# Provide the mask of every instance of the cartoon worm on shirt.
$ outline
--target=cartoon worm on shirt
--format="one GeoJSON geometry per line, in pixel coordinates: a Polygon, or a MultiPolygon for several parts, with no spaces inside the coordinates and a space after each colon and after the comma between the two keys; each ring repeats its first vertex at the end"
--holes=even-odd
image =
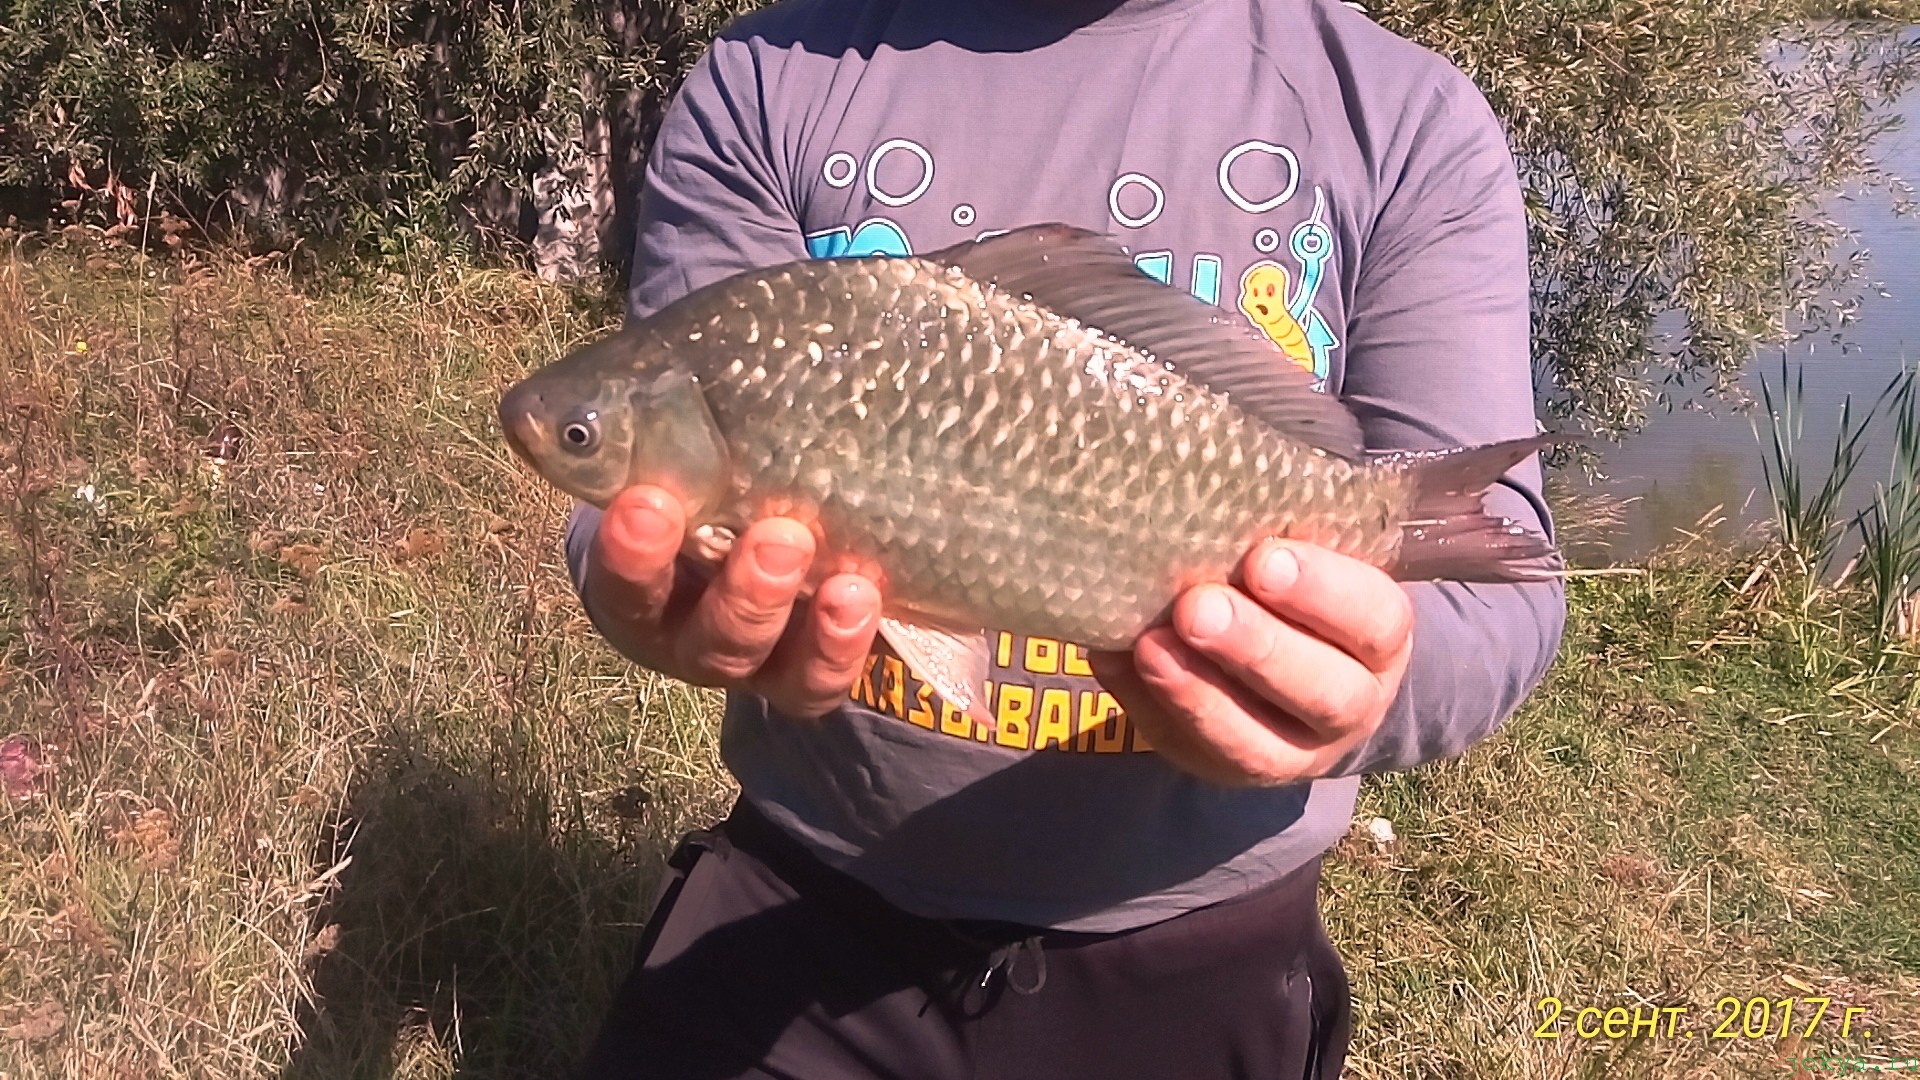
{"type": "Polygon", "coordinates": [[[1276,263],[1262,261],[1251,268],[1243,279],[1239,307],[1285,354],[1310,373],[1315,371],[1314,355],[1305,331],[1287,307],[1290,283],[1288,272],[1276,263]]]}

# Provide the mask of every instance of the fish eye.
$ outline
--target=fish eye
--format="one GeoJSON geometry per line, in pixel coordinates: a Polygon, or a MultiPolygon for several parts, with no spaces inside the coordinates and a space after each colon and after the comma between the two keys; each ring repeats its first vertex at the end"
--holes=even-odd
{"type": "Polygon", "coordinates": [[[599,426],[597,422],[597,413],[589,411],[571,418],[561,428],[559,434],[563,446],[572,451],[582,453],[592,450],[599,441],[599,426]]]}

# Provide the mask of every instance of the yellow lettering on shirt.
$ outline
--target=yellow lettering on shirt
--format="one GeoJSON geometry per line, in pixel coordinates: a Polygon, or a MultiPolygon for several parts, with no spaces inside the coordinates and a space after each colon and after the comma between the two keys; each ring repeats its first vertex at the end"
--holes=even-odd
{"type": "Polygon", "coordinates": [[[1030,749],[1032,730],[1031,720],[1034,696],[1034,688],[1027,686],[1002,684],[995,714],[998,726],[992,738],[997,745],[1023,750],[1030,749]]]}
{"type": "Polygon", "coordinates": [[[879,654],[869,654],[866,664],[862,667],[860,675],[850,692],[850,698],[870,708],[877,706],[873,682],[874,673],[880,661],[879,654]]]}
{"type": "Polygon", "coordinates": [[[920,682],[918,691],[915,697],[915,707],[906,718],[910,723],[928,730],[934,730],[936,722],[932,707],[932,699],[934,695],[934,689],[931,683],[920,682]]]}
{"type": "Polygon", "coordinates": [[[883,657],[880,687],[881,708],[896,718],[904,720],[906,715],[904,701],[906,675],[904,662],[896,656],[883,657]]]}
{"type": "MultiPolygon", "coordinates": [[[[951,737],[1022,750],[1108,754],[1152,751],[1150,740],[1133,725],[1112,695],[1105,690],[1068,687],[1038,687],[1026,682],[984,682],[981,703],[999,722],[991,729],[940,696],[934,686],[917,677],[899,657],[878,650],[870,655],[849,692],[849,700],[927,731],[951,737]]],[[[1004,670],[1014,657],[1033,675],[1092,676],[1086,648],[1044,637],[1021,637],[1001,631],[996,639],[997,665],[1004,670]]]]}
{"type": "Polygon", "coordinates": [[[1095,692],[1084,692],[1080,695],[1078,725],[1083,748],[1093,752],[1110,754],[1125,752],[1126,746],[1127,722],[1116,701],[1109,692],[1103,690],[1095,692]]]}
{"type": "Polygon", "coordinates": [[[1050,747],[1067,749],[1073,737],[1073,709],[1071,693],[1065,689],[1055,687],[1042,690],[1038,717],[1034,726],[1033,749],[1038,750],[1050,747]]]}
{"type": "Polygon", "coordinates": [[[967,713],[957,708],[953,704],[942,699],[937,731],[944,735],[960,738],[973,738],[973,731],[978,726],[967,713]]]}
{"type": "Polygon", "coordinates": [[[1052,639],[1037,637],[1027,637],[1025,645],[1023,667],[1028,673],[1048,675],[1057,674],[1060,667],[1059,651],[1060,643],[1052,639]]]}
{"type": "Polygon", "coordinates": [[[1089,676],[1093,674],[1084,649],[1078,645],[1069,643],[1064,645],[1062,667],[1065,674],[1076,676],[1089,676]]]}

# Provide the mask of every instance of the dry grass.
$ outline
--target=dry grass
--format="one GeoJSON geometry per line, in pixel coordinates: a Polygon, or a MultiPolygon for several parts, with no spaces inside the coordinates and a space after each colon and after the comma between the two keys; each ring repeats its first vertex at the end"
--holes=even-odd
{"type": "MultiPolygon", "coordinates": [[[[608,325],[610,305],[512,275],[427,266],[407,275],[295,280],[278,264],[207,259],[161,266],[73,239],[44,250],[0,250],[0,718],[0,886],[0,1077],[515,1077],[563,1072],[623,969],[664,842],[721,810],[730,790],[715,758],[711,700],[636,672],[596,644],[558,567],[562,502],[509,461],[493,430],[492,403],[506,381],[608,325]]],[[[1361,1019],[1353,1075],[1385,1078],[1789,1075],[1772,1041],[1535,1041],[1533,1002],[1548,992],[1579,1005],[1689,1004],[1706,1019],[1717,996],[1824,992],[1872,1010],[1871,1053],[1920,1053],[1920,791],[1911,662],[1867,672],[1847,658],[1849,608],[1837,598],[1787,634],[1751,561],[1693,555],[1641,577],[1579,580],[1566,660],[1526,712],[1468,760],[1368,783],[1362,814],[1392,819],[1399,839],[1383,849],[1357,833],[1331,861],[1328,919],[1352,967],[1361,1019]]]]}
{"type": "Polygon", "coordinates": [[[551,1073],[565,1063],[623,961],[662,839],[724,804],[705,703],[612,660],[579,615],[556,559],[562,504],[510,463],[492,430],[491,405],[502,382],[604,324],[603,311],[514,274],[426,274],[299,289],[275,265],[222,261],[150,267],[127,250],[0,254],[0,717],[39,746],[41,791],[0,811],[0,1073],[12,1077],[440,1076],[551,1073]]]}

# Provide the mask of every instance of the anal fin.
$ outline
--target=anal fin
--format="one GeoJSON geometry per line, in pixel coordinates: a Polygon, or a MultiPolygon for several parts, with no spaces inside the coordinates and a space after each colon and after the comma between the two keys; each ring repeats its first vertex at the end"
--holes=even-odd
{"type": "Polygon", "coordinates": [[[985,697],[985,684],[990,668],[990,652],[984,632],[963,634],[888,617],[881,620],[880,634],[914,675],[932,686],[943,700],[966,713],[988,730],[996,728],[996,720],[989,711],[985,697]]]}

